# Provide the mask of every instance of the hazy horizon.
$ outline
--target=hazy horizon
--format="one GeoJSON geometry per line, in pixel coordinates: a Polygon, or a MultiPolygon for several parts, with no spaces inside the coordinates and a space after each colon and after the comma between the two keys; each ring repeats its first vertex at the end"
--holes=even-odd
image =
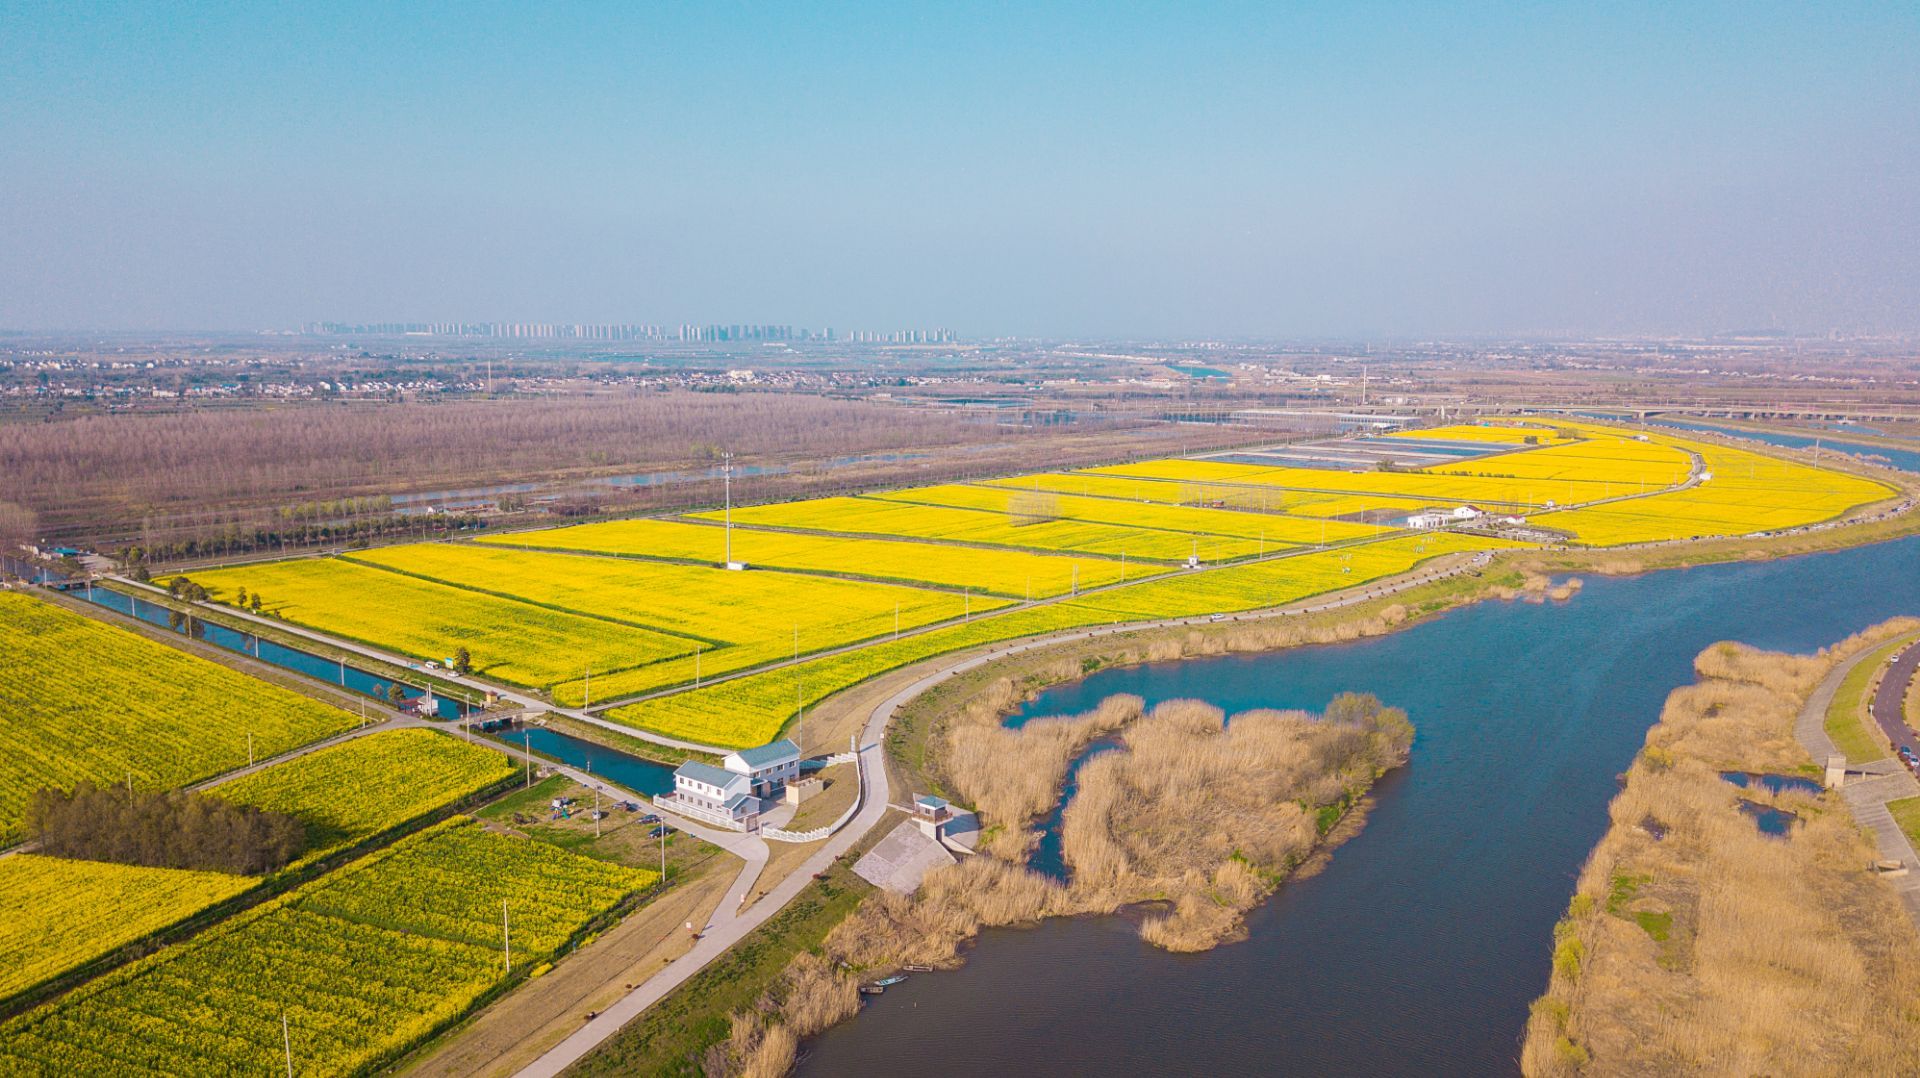
{"type": "Polygon", "coordinates": [[[1696,335],[1736,331],[1894,333],[1920,331],[1920,12],[1913,5],[1620,5],[1600,10],[1206,5],[997,9],[854,5],[804,11],[678,6],[629,11],[463,9],[449,18],[367,4],[316,10],[7,4],[0,15],[0,328],[258,331],[323,321],[765,322],[866,329],[950,327],[970,337],[1349,339],[1696,335]]]}

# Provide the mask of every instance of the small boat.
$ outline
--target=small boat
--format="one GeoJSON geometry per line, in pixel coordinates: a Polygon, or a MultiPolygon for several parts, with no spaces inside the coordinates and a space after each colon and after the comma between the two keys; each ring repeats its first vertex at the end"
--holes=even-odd
{"type": "Polygon", "coordinates": [[[858,991],[864,995],[872,995],[876,996],[881,994],[885,991],[884,987],[872,984],[860,985],[858,991]]]}
{"type": "Polygon", "coordinates": [[[903,967],[908,972],[928,973],[934,971],[934,967],[928,965],[910,964],[903,967]]]}
{"type": "Polygon", "coordinates": [[[907,974],[901,973],[876,980],[872,983],[877,987],[884,988],[902,982],[907,979],[907,974]]]}

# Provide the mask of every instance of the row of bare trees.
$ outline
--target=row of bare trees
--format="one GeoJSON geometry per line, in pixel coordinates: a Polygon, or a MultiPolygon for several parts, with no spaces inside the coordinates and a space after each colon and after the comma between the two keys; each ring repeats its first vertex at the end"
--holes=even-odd
{"type": "Polygon", "coordinates": [[[27,830],[40,844],[40,851],[53,856],[139,865],[258,875],[278,869],[299,856],[307,846],[307,826],[295,817],[231,803],[213,796],[186,790],[136,792],[81,781],[72,792],[49,788],[36,791],[29,799],[26,816],[27,830]]]}

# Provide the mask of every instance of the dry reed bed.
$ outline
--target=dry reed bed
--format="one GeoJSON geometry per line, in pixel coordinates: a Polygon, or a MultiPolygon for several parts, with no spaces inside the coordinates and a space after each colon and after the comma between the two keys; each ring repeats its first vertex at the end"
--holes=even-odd
{"type": "Polygon", "coordinates": [[[1568,915],[1557,928],[1549,991],[1534,1004],[1522,1057],[1523,1070],[1532,1075],[1686,1073],[1752,1074],[1912,1073],[1920,1069],[1920,938],[1893,891],[1867,870],[1875,852],[1836,795],[1737,788],[1720,777],[1722,771],[1794,772],[1811,764],[1792,731],[1804,700],[1840,661],[1918,624],[1914,619],[1895,619],[1811,656],[1776,655],[1729,642],[1713,645],[1695,659],[1698,682],[1673,692],[1609,811],[1613,822],[1582,872],[1568,915]],[[1741,798],[1793,812],[1799,817],[1786,839],[1765,836],[1737,807],[1741,798]]]}
{"type": "Polygon", "coordinates": [[[1170,701],[1145,714],[1139,697],[1115,696],[1082,715],[1034,719],[1015,731],[998,725],[1018,693],[1004,678],[968,703],[948,730],[942,758],[957,795],[976,807],[989,831],[984,853],[929,873],[913,897],[877,890],[829,935],[819,954],[800,954],[752,1010],[733,1014],[730,1038],[711,1049],[704,1063],[709,1076],[779,1075],[791,1066],[798,1041],[857,1013],[859,977],[908,965],[955,966],[963,946],[986,927],[1036,923],[1046,917],[1112,912],[1124,906],[1158,902],[1164,909],[1142,922],[1142,938],[1169,950],[1202,951],[1239,934],[1243,916],[1317,850],[1353,832],[1330,833],[1384,770],[1405,763],[1413,733],[1404,713],[1357,694],[1338,696],[1320,718],[1304,712],[1250,711],[1228,720],[1220,709],[1195,701],[1170,701]],[[1073,879],[1064,884],[1025,867],[1034,836],[1028,826],[1057,800],[1071,761],[1096,739],[1118,733],[1123,746],[1089,762],[1080,772],[1078,794],[1065,812],[1063,840],[1073,879]]]}

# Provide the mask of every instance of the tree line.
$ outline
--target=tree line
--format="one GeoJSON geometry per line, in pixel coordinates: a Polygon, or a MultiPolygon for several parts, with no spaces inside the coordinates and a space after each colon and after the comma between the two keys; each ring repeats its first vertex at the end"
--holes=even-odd
{"type": "Polygon", "coordinates": [[[52,856],[146,866],[260,875],[279,869],[299,856],[307,847],[306,824],[293,816],[235,804],[210,795],[184,790],[137,792],[82,781],[71,792],[46,787],[31,794],[26,809],[26,827],[43,852],[52,856]]]}

